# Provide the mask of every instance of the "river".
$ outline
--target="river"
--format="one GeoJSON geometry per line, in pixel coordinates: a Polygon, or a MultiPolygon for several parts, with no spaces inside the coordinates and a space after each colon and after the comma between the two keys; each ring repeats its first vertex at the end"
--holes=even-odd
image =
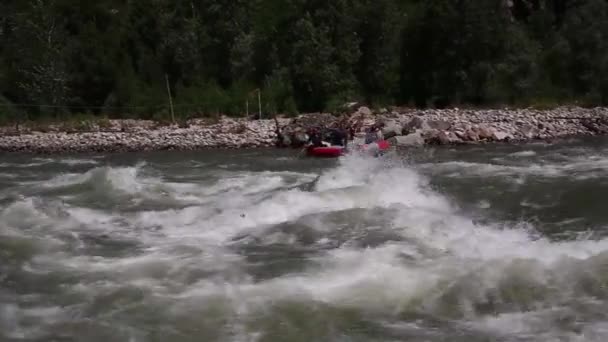
{"type": "Polygon", "coordinates": [[[39,157],[6,154],[0,157],[0,341],[425,341],[608,341],[608,212],[604,198],[608,192],[608,139],[569,140],[555,145],[540,143],[512,146],[487,146],[427,149],[376,158],[349,156],[339,160],[301,159],[292,151],[261,150],[253,151],[164,152],[134,154],[39,157]]]}

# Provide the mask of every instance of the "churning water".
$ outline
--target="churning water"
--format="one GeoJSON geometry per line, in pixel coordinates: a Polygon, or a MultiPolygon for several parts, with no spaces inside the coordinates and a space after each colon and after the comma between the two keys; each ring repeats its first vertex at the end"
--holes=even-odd
{"type": "Polygon", "coordinates": [[[376,159],[354,156],[336,160],[302,159],[287,151],[160,153],[41,158],[5,155],[0,160],[0,341],[518,341],[608,341],[608,212],[605,199],[608,189],[608,142],[595,140],[590,142],[573,141],[556,145],[536,145],[426,150],[376,159]]]}

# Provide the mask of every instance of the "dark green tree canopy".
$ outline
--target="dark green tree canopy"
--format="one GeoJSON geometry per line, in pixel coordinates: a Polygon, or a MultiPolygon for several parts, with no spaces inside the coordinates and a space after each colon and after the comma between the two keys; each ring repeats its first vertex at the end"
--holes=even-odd
{"type": "Polygon", "coordinates": [[[507,104],[522,105],[537,101],[570,102],[603,105],[608,104],[608,0],[339,0],[331,1],[309,0],[158,0],[148,1],[102,0],[89,2],[73,0],[5,0],[0,3],[0,106],[0,111],[17,108],[31,116],[88,111],[113,115],[152,116],[167,109],[166,77],[169,84],[177,111],[184,115],[220,113],[243,114],[248,100],[255,109],[257,89],[261,90],[265,113],[329,110],[349,101],[363,101],[373,105],[448,106],[462,104],[485,105],[507,104]]]}

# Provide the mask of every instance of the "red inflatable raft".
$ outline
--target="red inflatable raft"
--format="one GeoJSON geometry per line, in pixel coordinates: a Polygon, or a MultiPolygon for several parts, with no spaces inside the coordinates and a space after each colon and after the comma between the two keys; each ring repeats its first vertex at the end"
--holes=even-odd
{"type": "Polygon", "coordinates": [[[315,147],[311,146],[306,149],[307,156],[318,157],[338,157],[344,154],[345,150],[343,146],[329,146],[315,147]]]}
{"type": "MultiPolygon", "coordinates": [[[[327,157],[332,158],[339,157],[345,154],[348,151],[342,146],[332,146],[312,147],[313,146],[306,148],[306,155],[313,157],[327,157]]],[[[386,151],[390,146],[389,142],[385,140],[381,140],[376,143],[378,151],[386,151]]],[[[356,145],[355,149],[359,151],[365,152],[369,150],[374,144],[363,144],[361,145],[356,145]]]]}

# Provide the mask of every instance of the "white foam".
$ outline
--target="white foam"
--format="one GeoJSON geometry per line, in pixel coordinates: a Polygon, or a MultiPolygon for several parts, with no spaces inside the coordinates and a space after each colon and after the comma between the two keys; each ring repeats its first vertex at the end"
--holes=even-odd
{"type": "Polygon", "coordinates": [[[547,177],[558,177],[564,175],[558,166],[552,165],[531,164],[526,166],[519,166],[481,163],[454,161],[441,163],[420,165],[422,168],[427,169],[437,173],[445,173],[452,177],[485,177],[489,176],[494,177],[516,176],[527,175],[535,175],[547,177]]]}
{"type": "Polygon", "coordinates": [[[28,229],[40,227],[44,227],[46,228],[54,226],[62,217],[62,207],[56,202],[47,203],[43,206],[41,200],[34,198],[27,198],[9,205],[0,212],[0,216],[2,219],[0,225],[5,225],[10,227],[28,229]]]}
{"type": "MultiPolygon", "coordinates": [[[[496,295],[497,288],[509,286],[509,281],[522,282],[528,286],[555,287],[555,276],[565,281],[557,285],[563,295],[569,295],[574,285],[568,260],[578,260],[587,263],[595,256],[608,251],[608,241],[567,241],[558,243],[534,237],[523,227],[477,226],[469,219],[458,214],[445,198],[426,189],[424,179],[407,169],[394,169],[383,172],[381,176],[363,180],[355,173],[351,183],[344,181],[334,183],[322,177],[332,177],[337,174],[346,175],[344,171],[333,171],[320,177],[326,190],[311,194],[288,192],[268,203],[252,207],[260,212],[239,226],[256,227],[294,219],[308,212],[318,212],[360,207],[365,208],[398,204],[404,206],[390,226],[402,236],[405,242],[397,242],[363,250],[344,247],[317,257],[314,266],[298,274],[292,274],[258,283],[223,284],[211,281],[201,281],[177,297],[190,302],[193,298],[225,297],[247,311],[262,307],[281,300],[322,302],[343,307],[351,307],[361,311],[394,314],[410,310],[425,310],[434,315],[443,315],[445,303],[443,297],[453,292],[460,302],[459,315],[473,320],[482,319],[497,332],[525,334],[531,329],[515,316],[507,317],[493,323],[487,316],[478,317],[473,308],[474,303],[483,303],[488,295],[496,295]],[[299,201],[301,209],[291,209],[299,201]],[[337,196],[327,203],[327,196],[337,196]]],[[[234,233],[226,222],[212,220],[214,227],[226,226],[224,232],[234,233]]],[[[554,305],[550,301],[543,304],[549,306],[554,305]]],[[[221,239],[221,234],[213,237],[221,239]]]]}
{"type": "MultiPolygon", "coordinates": [[[[450,177],[456,178],[471,177],[513,177],[532,176],[549,178],[564,177],[572,177],[579,180],[598,178],[608,176],[608,157],[603,155],[592,155],[583,157],[572,157],[560,162],[537,161],[524,165],[513,165],[498,163],[495,164],[476,162],[452,161],[440,163],[430,163],[420,165],[420,168],[438,174],[444,174],[450,177]]],[[[504,159],[498,159],[499,162],[504,159]]]]}
{"type": "Polygon", "coordinates": [[[0,178],[9,179],[14,179],[18,177],[18,175],[14,173],[10,173],[0,172],[0,178]]]}
{"type": "Polygon", "coordinates": [[[99,164],[99,162],[95,160],[91,159],[82,159],[64,158],[66,159],[61,159],[56,162],[58,162],[62,164],[71,165],[69,166],[80,165],[95,165],[99,164]]]}
{"type": "MultiPolygon", "coordinates": [[[[83,281],[106,279],[107,283],[79,285],[80,291],[98,291],[105,286],[129,285],[147,289],[159,296],[175,299],[167,310],[189,310],[194,306],[203,306],[211,299],[221,299],[240,315],[254,314],[278,301],[318,302],[384,315],[398,315],[405,312],[422,312],[476,323],[478,328],[501,334],[533,334],[541,323],[523,313],[501,313],[497,318],[477,313],[474,306],[496,296],[498,306],[505,304],[500,289],[509,287],[512,282],[533,288],[549,288],[560,296],[571,296],[581,275],[574,270],[602,262],[593,259],[608,251],[608,239],[554,242],[535,236],[533,229],[525,225],[505,227],[497,224],[478,225],[462,214],[448,198],[430,189],[426,178],[407,166],[388,166],[379,159],[359,157],[346,157],[340,161],[340,166],[322,173],[313,192],[288,187],[315,180],[316,175],[308,173],[249,172],[200,183],[165,182],[142,171],[142,166],[131,168],[97,168],[85,174],[53,179],[48,188],[103,181],[104,186],[136,196],[145,196],[160,188],[170,196],[194,201],[188,208],[159,211],[153,210],[128,214],[65,206],[60,207],[69,216],[63,217],[42,210],[30,199],[16,203],[0,212],[4,224],[12,227],[48,225],[50,232],[98,232],[131,239],[143,244],[138,253],[121,258],[75,255],[54,250],[35,258],[29,267],[32,272],[40,270],[77,272],[83,281]],[[270,226],[293,221],[308,215],[319,217],[332,212],[375,208],[393,209],[394,215],[385,218],[382,229],[398,236],[401,240],[363,249],[347,243],[338,248],[323,252],[308,260],[304,270],[257,282],[244,270],[245,258],[228,249],[234,238],[242,234],[264,235],[270,226]],[[195,271],[209,273],[204,277],[195,277],[194,284],[187,278],[195,271]],[[452,297],[457,308],[449,308],[452,297]]],[[[529,167],[486,166],[495,169],[476,171],[497,174],[536,170],[529,167]]],[[[479,169],[479,164],[448,163],[438,166],[458,169],[479,169]]],[[[533,298],[543,311],[554,305],[553,298],[533,298]]],[[[326,226],[311,224],[312,228],[325,233],[336,228],[325,221],[326,226]]],[[[290,239],[270,237],[281,243],[292,243],[290,239]]],[[[603,334],[599,326],[589,331],[603,334]]]]}
{"type": "Polygon", "coordinates": [[[205,196],[209,196],[228,192],[232,192],[236,195],[245,195],[275,190],[285,186],[294,186],[312,181],[316,178],[316,174],[307,173],[285,172],[249,172],[245,173],[239,173],[235,175],[227,175],[219,180],[213,185],[203,188],[201,195],[205,196]]]}
{"type": "Polygon", "coordinates": [[[110,167],[106,167],[94,168],[83,174],[64,174],[53,178],[41,184],[44,188],[57,188],[89,183],[93,186],[110,186],[117,190],[132,193],[140,191],[142,186],[136,179],[144,164],[133,167],[120,167],[116,168],[110,167]]]}
{"type": "Polygon", "coordinates": [[[470,324],[474,329],[504,336],[511,336],[516,335],[520,337],[531,338],[552,330],[551,316],[559,314],[561,310],[553,309],[531,312],[502,313],[495,316],[486,316],[477,321],[470,324]]]}
{"type": "Polygon", "coordinates": [[[518,152],[512,153],[508,156],[515,157],[532,157],[537,155],[538,154],[534,151],[522,151],[518,152]]]}
{"type": "MultiPolygon", "coordinates": [[[[515,227],[476,226],[470,219],[459,215],[445,198],[426,189],[424,179],[411,170],[398,168],[386,170],[365,180],[355,171],[350,182],[343,180],[332,184],[334,175],[339,174],[348,178],[346,171],[334,170],[321,176],[324,191],[309,193],[297,191],[283,192],[265,202],[248,206],[246,218],[235,222],[236,211],[209,216],[204,223],[196,223],[196,219],[189,220],[192,226],[168,232],[169,236],[178,232],[207,241],[213,240],[221,243],[246,229],[263,229],[267,225],[293,220],[306,214],[357,208],[385,207],[396,204],[403,207],[390,226],[406,240],[363,250],[344,247],[320,256],[315,261],[317,266],[303,272],[258,283],[223,284],[210,281],[200,281],[178,297],[184,299],[224,296],[247,307],[255,307],[279,300],[319,301],[341,306],[354,307],[360,310],[397,313],[417,305],[437,313],[442,304],[441,296],[452,290],[450,282],[467,282],[469,289],[456,295],[461,296],[463,316],[471,302],[482,301],[484,296],[503,283],[506,275],[524,277],[527,282],[549,286],[552,280],[544,272],[568,273],[563,260],[577,259],[585,262],[594,256],[608,250],[608,241],[574,241],[557,243],[533,238],[526,229],[515,227]],[[517,264],[522,260],[531,262],[522,268],[517,264]]],[[[564,283],[564,294],[570,290],[564,283]]]]}
{"type": "MultiPolygon", "coordinates": [[[[242,195],[249,193],[245,190],[219,199],[212,206],[192,207],[181,210],[172,210],[163,212],[153,211],[140,214],[136,225],[167,224],[176,227],[166,234],[183,236],[184,234],[212,239],[219,243],[229,240],[233,236],[246,230],[265,229],[266,226],[291,221],[308,214],[317,214],[361,208],[387,207],[397,204],[408,206],[427,207],[450,206],[443,197],[421,188],[427,181],[411,170],[407,169],[387,169],[370,174],[363,171],[350,176],[346,175],[349,171],[330,171],[319,178],[316,192],[309,192],[296,189],[280,191],[260,202],[255,198],[249,200],[242,195]]],[[[278,183],[269,186],[276,187],[278,183]]],[[[258,187],[255,191],[262,190],[258,187]]]]}
{"type": "Polygon", "coordinates": [[[0,167],[22,168],[26,168],[37,167],[46,165],[56,163],[72,166],[79,165],[95,165],[100,163],[96,160],[90,159],[64,158],[60,159],[44,158],[34,158],[29,162],[24,163],[16,162],[10,162],[0,163],[0,167]]]}

